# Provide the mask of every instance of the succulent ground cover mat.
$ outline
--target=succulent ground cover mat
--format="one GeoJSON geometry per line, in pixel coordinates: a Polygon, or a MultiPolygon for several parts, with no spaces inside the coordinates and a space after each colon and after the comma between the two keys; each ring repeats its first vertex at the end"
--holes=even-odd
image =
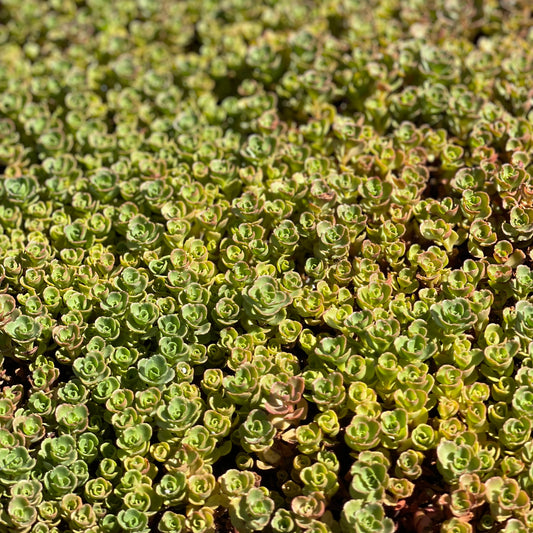
{"type": "Polygon", "coordinates": [[[530,533],[533,529],[533,4],[528,0],[3,0],[0,4],[0,533],[530,533]]]}

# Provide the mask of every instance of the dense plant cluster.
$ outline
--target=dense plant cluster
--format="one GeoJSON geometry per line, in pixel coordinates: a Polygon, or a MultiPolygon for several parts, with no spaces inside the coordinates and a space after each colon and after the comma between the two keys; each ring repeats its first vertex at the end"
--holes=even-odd
{"type": "Polygon", "coordinates": [[[378,0],[276,1],[272,0],[4,0],[0,7],[0,532],[302,533],[485,532],[526,533],[533,530],[533,166],[533,37],[530,1],[378,0]]]}

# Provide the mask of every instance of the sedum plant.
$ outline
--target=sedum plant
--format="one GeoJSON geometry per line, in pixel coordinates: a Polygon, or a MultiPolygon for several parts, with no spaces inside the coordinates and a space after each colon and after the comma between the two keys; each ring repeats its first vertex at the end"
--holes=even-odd
{"type": "Polygon", "coordinates": [[[0,7],[0,533],[150,533],[265,533],[522,532],[533,531],[533,271],[533,118],[531,84],[533,65],[530,2],[378,0],[317,2],[130,0],[119,2],[68,0],[4,0],[0,7]]]}

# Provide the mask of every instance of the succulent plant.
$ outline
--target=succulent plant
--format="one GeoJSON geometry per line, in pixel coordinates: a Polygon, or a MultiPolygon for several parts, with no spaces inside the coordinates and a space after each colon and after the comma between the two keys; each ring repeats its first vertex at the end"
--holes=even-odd
{"type": "Polygon", "coordinates": [[[127,2],[4,0],[0,12],[0,531],[52,533],[184,532],[361,533],[403,531],[533,531],[533,369],[533,167],[531,7],[528,2],[430,1],[317,2],[132,0],[127,2]]]}

